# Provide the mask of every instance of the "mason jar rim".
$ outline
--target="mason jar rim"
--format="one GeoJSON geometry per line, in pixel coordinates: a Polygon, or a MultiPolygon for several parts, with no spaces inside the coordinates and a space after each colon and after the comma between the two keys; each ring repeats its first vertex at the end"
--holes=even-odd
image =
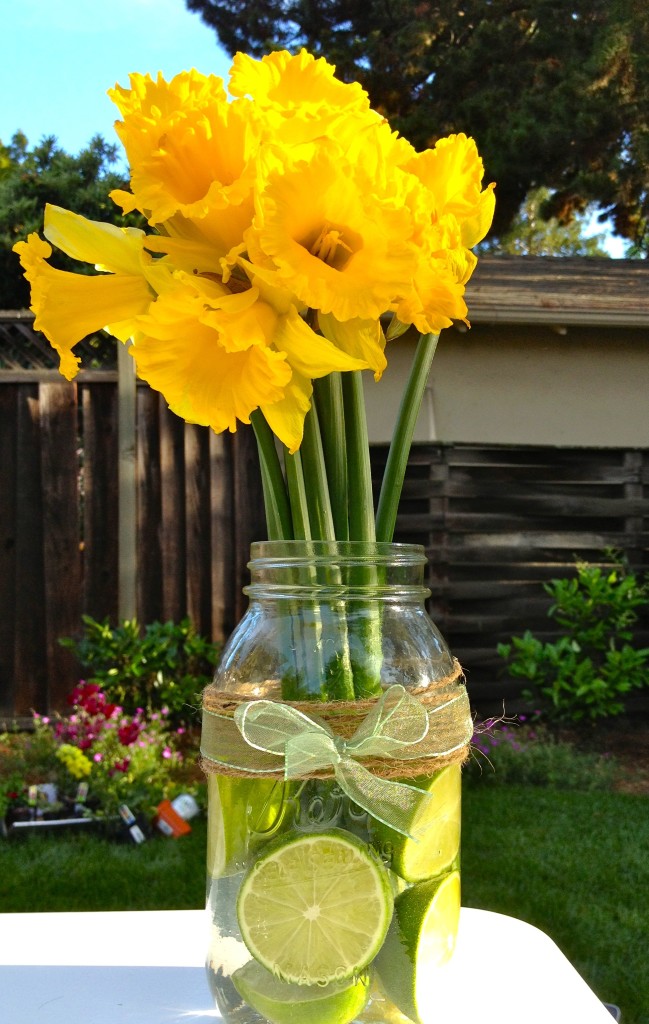
{"type": "Polygon", "coordinates": [[[276,564],[284,565],[289,564],[323,563],[334,561],[338,564],[352,565],[370,562],[378,565],[393,566],[412,566],[425,565],[428,561],[424,546],[419,544],[375,541],[283,540],[255,541],[251,546],[251,556],[248,565],[249,569],[269,568],[276,564]]]}

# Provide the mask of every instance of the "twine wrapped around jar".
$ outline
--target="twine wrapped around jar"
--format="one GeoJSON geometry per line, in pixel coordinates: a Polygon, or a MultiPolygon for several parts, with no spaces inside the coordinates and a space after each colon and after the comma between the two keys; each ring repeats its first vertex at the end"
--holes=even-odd
{"type": "Polygon", "coordinates": [[[315,705],[311,702],[287,702],[264,699],[250,700],[209,686],[203,694],[202,766],[207,773],[295,780],[334,778],[350,799],[395,830],[416,838],[415,814],[423,814],[426,794],[402,781],[429,774],[451,764],[461,764],[467,757],[473,724],[460,665],[455,660],[453,670],[449,675],[413,692],[398,684],[388,687],[378,699],[328,702],[315,705]]]}

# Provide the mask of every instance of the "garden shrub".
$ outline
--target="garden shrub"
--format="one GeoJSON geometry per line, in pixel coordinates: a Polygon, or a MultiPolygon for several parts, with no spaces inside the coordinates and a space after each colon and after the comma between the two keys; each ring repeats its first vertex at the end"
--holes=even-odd
{"type": "Polygon", "coordinates": [[[98,683],[111,700],[121,705],[126,713],[134,714],[139,707],[149,713],[167,707],[170,725],[177,727],[197,723],[201,691],[211,680],[219,652],[219,646],[198,635],[188,618],[178,623],[157,621],[149,624],[142,630],[135,619],[126,620],[114,628],[107,620],[101,622],[87,615],[83,615],[84,631],[80,638],[64,637],[59,642],[74,653],[80,662],[87,680],[98,683]]]}
{"type": "Polygon", "coordinates": [[[554,600],[548,612],[562,631],[554,642],[543,642],[528,630],[521,636],[512,638],[511,643],[498,645],[498,653],[505,659],[510,675],[530,681],[531,687],[522,692],[528,700],[541,703],[548,716],[557,720],[576,722],[616,716],[624,711],[624,697],[633,690],[646,686],[649,678],[649,648],[635,647],[633,627],[638,619],[638,610],[649,604],[649,587],[619,561],[610,569],[583,562],[576,563],[577,577],[551,580],[544,588],[554,600]]]}

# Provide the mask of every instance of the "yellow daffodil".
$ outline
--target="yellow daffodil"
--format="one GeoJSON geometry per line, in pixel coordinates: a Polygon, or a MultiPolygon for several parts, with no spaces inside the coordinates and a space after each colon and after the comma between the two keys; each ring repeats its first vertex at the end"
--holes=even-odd
{"type": "Polygon", "coordinates": [[[469,249],[483,239],[491,224],[495,207],[494,184],[490,184],[486,189],[481,190],[484,168],[474,140],[463,134],[456,134],[440,140],[433,149],[416,155],[406,163],[404,169],[415,175],[429,192],[433,208],[437,216],[444,214],[454,216],[461,231],[462,245],[469,249]]]}
{"type": "MultiPolygon", "coordinates": [[[[205,220],[221,222],[216,233],[226,251],[240,240],[242,232],[252,217],[252,190],[256,173],[255,161],[260,137],[255,128],[257,119],[253,105],[246,101],[235,104],[228,103],[221,79],[192,71],[175,76],[168,84],[160,74],[155,82],[150,76],[132,75],[130,91],[117,87],[109,93],[122,113],[123,121],[116,122],[116,129],[125,147],[131,170],[131,192],[116,190],[110,195],[127,212],[136,208],[145,213],[152,225],[162,224],[178,214],[179,223],[205,220]]],[[[204,233],[210,235],[210,226],[207,222],[204,233]]]]}
{"type": "Polygon", "coordinates": [[[388,308],[394,297],[408,288],[416,264],[416,251],[404,241],[411,232],[411,213],[404,207],[396,208],[394,202],[366,193],[354,170],[336,149],[323,147],[310,162],[299,162],[282,172],[271,173],[258,200],[253,226],[246,239],[250,252],[255,245],[272,260],[282,282],[307,306],[323,313],[332,313],[341,321],[357,318],[376,319],[388,308]]]}
{"type": "Polygon", "coordinates": [[[242,292],[231,293],[225,286],[214,280],[177,273],[172,286],[152,304],[148,313],[138,319],[138,330],[131,349],[139,375],[164,395],[171,409],[188,421],[210,426],[216,431],[235,430],[237,421],[249,422],[251,411],[270,408],[275,434],[294,452],[301,442],[304,416],[310,405],[311,379],[336,370],[358,369],[366,364],[359,359],[354,359],[311,330],[292,305],[273,300],[273,290],[262,284],[263,295],[255,284],[242,292]]]}
{"type": "Polygon", "coordinates": [[[322,124],[333,115],[370,111],[369,97],[358,83],[345,84],[335,77],[335,67],[322,58],[316,58],[303,48],[296,56],[284,51],[276,51],[256,60],[242,53],[235,54],[230,75],[229,92],[238,99],[252,97],[256,106],[267,113],[280,115],[286,120],[296,121],[302,133],[307,123],[321,135],[322,124]]]}
{"type": "Polygon", "coordinates": [[[55,207],[47,207],[43,240],[34,234],[15,247],[31,286],[36,328],[43,331],[61,356],[61,372],[71,380],[79,369],[73,346],[101,327],[131,345],[138,373],[164,395],[173,411],[190,421],[232,431],[258,409],[292,453],[299,447],[315,379],[336,371],[372,369],[377,380],[387,364],[380,316],[393,312],[392,338],[412,323],[423,333],[434,333],[467,315],[463,291],[476,263],[471,248],[485,235],[493,215],[493,186],[482,189],[483,166],[473,140],[459,134],[439,141],[434,149],[419,154],[373,110],[361,85],[340,82],[333,66],[303,50],[296,55],[279,51],[257,60],[238,53],[233,60],[229,97],[220,78],[188,71],[167,80],[132,74],[129,88],[115,87],[110,93],[123,117],[115,126],[126,150],[131,172],[130,189],[110,193],[125,212],[140,210],[158,231],[154,234],[90,221],[55,207]],[[63,272],[50,266],[51,245],[96,269],[94,276],[63,272]]]}
{"type": "Polygon", "coordinates": [[[152,259],[143,251],[144,233],[133,229],[123,229],[92,221],[50,205],[46,209],[44,234],[70,256],[99,265],[100,269],[110,271],[92,277],[54,269],[46,262],[52,253],[52,247],[35,233],[15,246],[31,288],[31,307],[35,314],[35,327],[44,333],[59,355],[61,372],[69,381],[78,373],[79,359],[72,352],[73,346],[90,334],[103,329],[124,341],[133,333],[136,317],[147,309],[155,293],[144,275],[144,264],[152,259]]]}

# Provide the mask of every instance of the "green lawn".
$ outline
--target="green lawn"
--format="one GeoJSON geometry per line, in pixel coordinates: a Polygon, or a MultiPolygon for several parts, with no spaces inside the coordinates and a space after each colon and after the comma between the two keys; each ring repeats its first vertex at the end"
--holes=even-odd
{"type": "MultiPolygon", "coordinates": [[[[649,939],[649,798],[608,792],[569,792],[531,787],[482,785],[478,782],[466,788],[464,804],[463,864],[463,904],[511,914],[534,924],[551,936],[602,1000],[620,1005],[624,1024],[649,1024],[649,973],[646,962],[649,939]]],[[[158,837],[140,847],[119,844],[86,834],[72,837],[39,835],[0,841],[0,911],[197,908],[204,904],[205,822],[197,822],[191,834],[177,841],[158,837]]]]}
{"type": "Polygon", "coordinates": [[[649,798],[610,792],[589,793],[514,786],[490,787],[477,784],[465,790],[463,822],[463,904],[510,914],[532,923],[550,935],[592,988],[605,1001],[621,1006],[623,1024],[649,1024],[649,971],[646,964],[649,945],[649,798]]]}

